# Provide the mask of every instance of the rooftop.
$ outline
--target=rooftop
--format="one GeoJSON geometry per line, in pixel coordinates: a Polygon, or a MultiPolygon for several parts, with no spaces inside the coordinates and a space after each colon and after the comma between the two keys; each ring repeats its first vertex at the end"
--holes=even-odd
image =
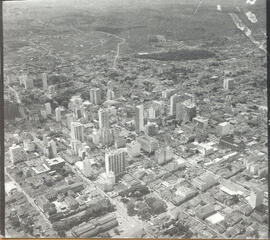
{"type": "Polygon", "coordinates": [[[65,162],[63,158],[59,157],[55,157],[57,158],[47,159],[45,160],[47,165],[50,166],[56,165],[62,163],[64,163],[65,162]]]}

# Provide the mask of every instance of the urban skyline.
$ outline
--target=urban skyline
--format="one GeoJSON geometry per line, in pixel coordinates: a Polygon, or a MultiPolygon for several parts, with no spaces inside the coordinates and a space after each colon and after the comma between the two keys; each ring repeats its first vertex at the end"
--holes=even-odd
{"type": "Polygon", "coordinates": [[[266,35],[265,2],[261,0],[195,1],[130,1],[103,0],[99,2],[80,0],[56,1],[27,0],[20,2],[5,2],[3,11],[4,27],[5,166],[5,227],[6,237],[79,238],[211,238],[266,239],[268,235],[268,168],[267,105],[266,76],[267,70],[266,35]]]}

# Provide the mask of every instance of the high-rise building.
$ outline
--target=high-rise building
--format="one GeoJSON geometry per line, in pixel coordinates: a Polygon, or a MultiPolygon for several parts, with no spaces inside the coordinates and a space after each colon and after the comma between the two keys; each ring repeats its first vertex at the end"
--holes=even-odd
{"type": "Polygon", "coordinates": [[[90,106],[85,105],[87,106],[83,105],[81,109],[82,118],[86,120],[90,120],[90,115],[91,117],[90,113],[89,109],[88,111],[89,107],[90,106]]]}
{"type": "Polygon", "coordinates": [[[51,104],[52,103],[49,102],[45,103],[45,107],[47,114],[51,114],[52,113],[51,104]]]}
{"type": "Polygon", "coordinates": [[[46,119],[47,117],[47,111],[42,109],[40,112],[43,119],[46,119]]]}
{"type": "Polygon", "coordinates": [[[126,138],[122,136],[120,136],[114,139],[114,144],[115,148],[122,148],[126,147],[126,138]]]}
{"type": "Polygon", "coordinates": [[[110,171],[112,172],[107,173],[106,175],[107,179],[107,183],[111,185],[114,185],[115,183],[115,176],[114,172],[110,171]]]}
{"type": "Polygon", "coordinates": [[[173,89],[167,89],[163,91],[162,92],[162,98],[168,99],[169,98],[174,94],[176,94],[177,90],[173,89]]]}
{"type": "Polygon", "coordinates": [[[46,156],[50,159],[55,158],[57,155],[57,146],[54,140],[53,139],[49,140],[50,139],[46,136],[42,136],[44,137],[43,151],[45,156],[46,156]]]}
{"type": "Polygon", "coordinates": [[[70,109],[75,112],[76,109],[80,109],[82,106],[83,105],[83,101],[81,97],[76,95],[74,96],[72,96],[69,103],[69,107],[68,105],[69,109],[70,109]]]}
{"type": "Polygon", "coordinates": [[[35,145],[32,140],[33,139],[27,138],[26,137],[23,141],[24,150],[28,152],[33,152],[35,149],[35,145]]]}
{"type": "Polygon", "coordinates": [[[234,88],[234,79],[230,78],[225,78],[223,82],[223,88],[226,90],[230,90],[234,88]]]}
{"type": "Polygon", "coordinates": [[[158,131],[158,127],[156,123],[154,123],[148,122],[146,126],[145,127],[145,132],[148,136],[152,136],[156,135],[157,131],[158,131]]]}
{"type": "Polygon", "coordinates": [[[9,74],[8,73],[4,79],[8,82],[6,83],[9,84],[17,82],[18,79],[17,78],[16,74],[12,73],[9,74]]]}
{"type": "Polygon", "coordinates": [[[67,127],[70,128],[71,128],[71,123],[75,121],[75,118],[73,113],[70,113],[66,114],[66,119],[67,127]]]}
{"type": "Polygon", "coordinates": [[[25,75],[21,73],[20,72],[18,79],[19,79],[19,83],[20,85],[24,85],[24,77],[25,75]]]}
{"type": "Polygon", "coordinates": [[[108,175],[106,172],[99,175],[99,177],[98,181],[99,181],[100,186],[104,192],[108,192],[113,191],[115,183],[116,183],[116,177],[114,173],[113,172],[109,172],[108,175]]]}
{"type": "Polygon", "coordinates": [[[49,136],[48,138],[47,134],[43,134],[43,139],[42,137],[43,141],[43,145],[47,146],[49,141],[49,136]]]}
{"type": "Polygon", "coordinates": [[[155,159],[158,164],[162,164],[165,163],[173,158],[173,154],[171,148],[167,146],[166,147],[162,147],[155,151],[155,159]]]}
{"type": "Polygon", "coordinates": [[[195,104],[188,100],[186,101],[182,102],[184,103],[178,102],[176,105],[176,120],[186,122],[190,122],[196,115],[196,108],[195,104]]]}
{"type": "Polygon", "coordinates": [[[157,109],[152,106],[151,106],[148,111],[149,120],[150,119],[155,119],[159,116],[158,115],[157,109]]]}
{"type": "Polygon", "coordinates": [[[99,122],[99,126],[100,130],[102,128],[109,128],[109,110],[105,109],[100,109],[98,112],[99,122]]]}
{"type": "Polygon", "coordinates": [[[50,140],[48,143],[50,150],[51,154],[53,158],[56,157],[57,153],[57,146],[55,141],[54,140],[50,140]]]}
{"type": "Polygon", "coordinates": [[[114,140],[114,134],[112,129],[106,128],[103,128],[99,129],[99,140],[102,146],[111,146],[113,144],[114,140]]]}
{"type": "Polygon", "coordinates": [[[127,151],[129,156],[131,157],[135,157],[140,155],[141,145],[136,141],[134,141],[128,144],[127,145],[127,151]]]}
{"type": "Polygon", "coordinates": [[[165,112],[165,102],[163,101],[158,101],[154,100],[152,103],[153,107],[157,109],[159,113],[159,114],[163,115],[165,112]]]}
{"type": "Polygon", "coordinates": [[[90,89],[90,102],[94,104],[94,89],[90,89]]]}
{"type": "Polygon", "coordinates": [[[10,158],[13,164],[15,164],[21,161],[27,160],[26,159],[26,155],[22,147],[18,145],[14,145],[16,144],[13,145],[9,148],[10,158]]]}
{"type": "Polygon", "coordinates": [[[183,120],[184,110],[184,106],[182,102],[178,102],[176,105],[175,119],[179,121],[182,121],[183,120]]]}
{"type": "Polygon", "coordinates": [[[47,90],[48,86],[48,82],[47,75],[46,73],[42,73],[42,77],[41,75],[42,79],[43,89],[46,90],[47,90]]]}
{"type": "Polygon", "coordinates": [[[158,118],[165,113],[165,105],[163,101],[153,101],[148,111],[148,115],[149,119],[156,119],[158,118]]]}
{"type": "Polygon", "coordinates": [[[117,110],[115,106],[111,106],[107,108],[109,109],[108,110],[110,114],[111,115],[116,117],[117,113],[117,110]]]}
{"type": "Polygon", "coordinates": [[[54,94],[56,90],[56,89],[55,85],[52,85],[48,87],[48,90],[49,94],[54,94]]]}
{"type": "Polygon", "coordinates": [[[83,143],[81,148],[79,149],[79,153],[78,154],[81,159],[85,159],[86,155],[90,150],[90,147],[86,145],[88,144],[84,143],[83,143]]]}
{"type": "Polygon", "coordinates": [[[76,119],[78,119],[82,118],[82,111],[81,107],[77,107],[76,109],[75,107],[75,115],[76,119]]]}
{"type": "Polygon", "coordinates": [[[193,121],[196,126],[200,129],[206,129],[208,125],[208,121],[209,121],[208,119],[200,116],[198,116],[194,118],[193,121]]]}
{"type": "Polygon", "coordinates": [[[184,101],[188,101],[192,104],[195,104],[196,102],[195,95],[194,94],[186,93],[182,96],[183,100],[184,101]]]}
{"type": "Polygon", "coordinates": [[[98,88],[92,88],[94,89],[90,89],[90,102],[96,105],[100,105],[101,103],[101,90],[98,88]]]}
{"type": "Polygon", "coordinates": [[[107,100],[111,100],[115,99],[115,93],[112,89],[108,89],[107,92],[107,100]]]}
{"type": "Polygon", "coordinates": [[[77,95],[73,96],[72,96],[71,100],[70,100],[72,104],[76,105],[74,106],[78,106],[82,105],[83,100],[82,99],[80,96],[75,96],[77,95]]]}
{"type": "Polygon", "coordinates": [[[112,172],[117,176],[124,172],[125,172],[127,163],[126,162],[126,153],[127,155],[126,149],[120,148],[121,149],[112,150],[105,153],[105,164],[106,174],[108,174],[111,172],[112,172]]]}
{"type": "Polygon", "coordinates": [[[177,94],[175,94],[171,96],[170,99],[170,115],[175,115],[176,113],[176,107],[177,103],[179,103],[181,99],[181,96],[177,94]]]}
{"type": "Polygon", "coordinates": [[[91,159],[87,158],[83,160],[83,173],[86,177],[90,177],[92,175],[93,171],[92,166],[95,162],[94,159],[91,159]]]}
{"type": "Polygon", "coordinates": [[[55,109],[56,121],[59,122],[61,121],[61,115],[62,109],[59,107],[58,107],[55,109]]]}
{"type": "Polygon", "coordinates": [[[186,122],[190,122],[192,121],[195,116],[196,118],[196,107],[194,103],[189,103],[189,100],[186,104],[186,102],[184,102],[185,109],[184,107],[185,113],[183,119],[186,122]]]}
{"type": "Polygon", "coordinates": [[[24,83],[25,89],[32,89],[34,87],[33,78],[26,76],[24,78],[24,83]]]}
{"type": "Polygon", "coordinates": [[[76,139],[71,139],[71,144],[70,142],[71,147],[75,154],[79,154],[79,150],[80,150],[82,146],[82,142],[76,139]]]}
{"type": "Polygon", "coordinates": [[[151,153],[155,151],[158,147],[158,140],[152,137],[145,135],[138,137],[137,140],[140,145],[142,150],[148,153],[151,153]]]}
{"type": "Polygon", "coordinates": [[[264,197],[264,191],[262,190],[257,189],[253,189],[251,192],[250,196],[249,201],[250,206],[254,209],[262,205],[264,197]]]}
{"type": "Polygon", "coordinates": [[[225,122],[218,124],[217,129],[217,134],[220,136],[224,136],[229,135],[233,133],[233,126],[228,122],[225,122]]]}
{"type": "Polygon", "coordinates": [[[97,130],[96,132],[96,129],[94,129],[92,135],[92,140],[95,145],[98,145],[100,141],[100,134],[97,130]]]}
{"type": "Polygon", "coordinates": [[[72,122],[71,125],[71,135],[72,139],[74,139],[78,140],[82,142],[84,141],[84,126],[79,122],[72,122]]]}
{"type": "Polygon", "coordinates": [[[136,131],[139,132],[143,131],[144,129],[144,106],[142,105],[138,105],[137,107],[136,105],[135,112],[135,123],[136,131]]]}

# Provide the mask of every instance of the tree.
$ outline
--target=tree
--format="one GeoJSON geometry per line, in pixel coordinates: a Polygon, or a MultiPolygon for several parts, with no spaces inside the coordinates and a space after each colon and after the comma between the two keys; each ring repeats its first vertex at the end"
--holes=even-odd
{"type": "Polygon", "coordinates": [[[114,232],[116,235],[120,235],[120,233],[118,228],[116,228],[115,227],[114,232]]]}
{"type": "Polygon", "coordinates": [[[32,217],[28,217],[24,220],[26,221],[23,221],[23,229],[25,233],[29,233],[32,234],[33,232],[33,227],[34,221],[32,217]]]}
{"type": "Polygon", "coordinates": [[[105,233],[101,233],[97,236],[100,238],[111,238],[110,234],[107,232],[103,232],[105,233]]]}
{"type": "Polygon", "coordinates": [[[15,174],[19,177],[22,178],[23,174],[23,172],[24,171],[20,170],[15,174]]]}
{"type": "Polygon", "coordinates": [[[235,204],[239,202],[239,196],[237,195],[233,195],[232,199],[231,199],[234,205],[235,204]]]}
{"type": "Polygon", "coordinates": [[[198,142],[205,142],[207,140],[208,134],[206,130],[196,129],[195,134],[196,134],[196,138],[198,142]]]}
{"type": "Polygon", "coordinates": [[[62,231],[59,231],[57,232],[59,236],[59,237],[64,238],[66,237],[66,232],[61,230],[62,231]]]}
{"type": "Polygon", "coordinates": [[[53,186],[53,181],[50,179],[45,179],[44,181],[45,185],[49,187],[53,186]]]}
{"type": "Polygon", "coordinates": [[[134,209],[135,205],[133,202],[134,201],[129,201],[126,206],[127,208],[127,212],[129,216],[134,216],[136,212],[135,211],[134,209]]]}
{"type": "Polygon", "coordinates": [[[79,222],[79,218],[73,217],[72,218],[66,219],[64,222],[66,226],[65,230],[66,228],[66,230],[70,229],[74,226],[78,225],[79,222]]]}
{"type": "Polygon", "coordinates": [[[9,218],[11,222],[11,225],[15,228],[19,227],[20,225],[20,221],[18,216],[16,215],[18,214],[13,215],[15,214],[11,215],[10,214],[9,218]]]}
{"type": "Polygon", "coordinates": [[[90,96],[90,94],[88,90],[81,93],[81,95],[82,99],[87,100],[89,100],[90,96]]]}
{"type": "Polygon", "coordinates": [[[53,225],[52,226],[55,231],[57,231],[57,232],[66,230],[66,225],[64,221],[60,221],[53,223],[53,225]]]}
{"type": "Polygon", "coordinates": [[[159,214],[166,211],[167,207],[164,201],[160,199],[152,197],[148,198],[147,197],[146,201],[151,210],[150,210],[152,214],[159,214]]]}

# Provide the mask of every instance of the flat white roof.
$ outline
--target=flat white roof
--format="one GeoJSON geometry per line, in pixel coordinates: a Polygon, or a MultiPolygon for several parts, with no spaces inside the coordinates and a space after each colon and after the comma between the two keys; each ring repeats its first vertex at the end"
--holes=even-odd
{"type": "Polygon", "coordinates": [[[215,224],[220,222],[224,220],[224,216],[218,212],[212,215],[205,219],[208,221],[212,224],[215,224]]]}
{"type": "Polygon", "coordinates": [[[46,158],[46,162],[49,166],[50,165],[58,164],[64,162],[64,160],[60,157],[55,157],[57,158],[47,159],[46,158]]]}
{"type": "Polygon", "coordinates": [[[225,126],[229,125],[229,122],[224,122],[217,125],[221,126],[225,126]]]}
{"type": "Polygon", "coordinates": [[[77,161],[75,164],[75,165],[81,172],[83,170],[84,166],[83,161],[77,161]]]}
{"type": "Polygon", "coordinates": [[[8,195],[13,189],[17,189],[17,187],[14,183],[10,181],[11,182],[5,182],[5,191],[8,195]]]}
{"type": "Polygon", "coordinates": [[[185,164],[186,162],[186,160],[178,156],[176,157],[178,158],[174,161],[176,161],[178,165],[185,164]]]}
{"type": "Polygon", "coordinates": [[[242,191],[238,190],[229,189],[228,187],[224,186],[220,186],[220,189],[226,193],[230,195],[235,195],[239,194],[240,195],[244,195],[244,193],[242,191]]]}

